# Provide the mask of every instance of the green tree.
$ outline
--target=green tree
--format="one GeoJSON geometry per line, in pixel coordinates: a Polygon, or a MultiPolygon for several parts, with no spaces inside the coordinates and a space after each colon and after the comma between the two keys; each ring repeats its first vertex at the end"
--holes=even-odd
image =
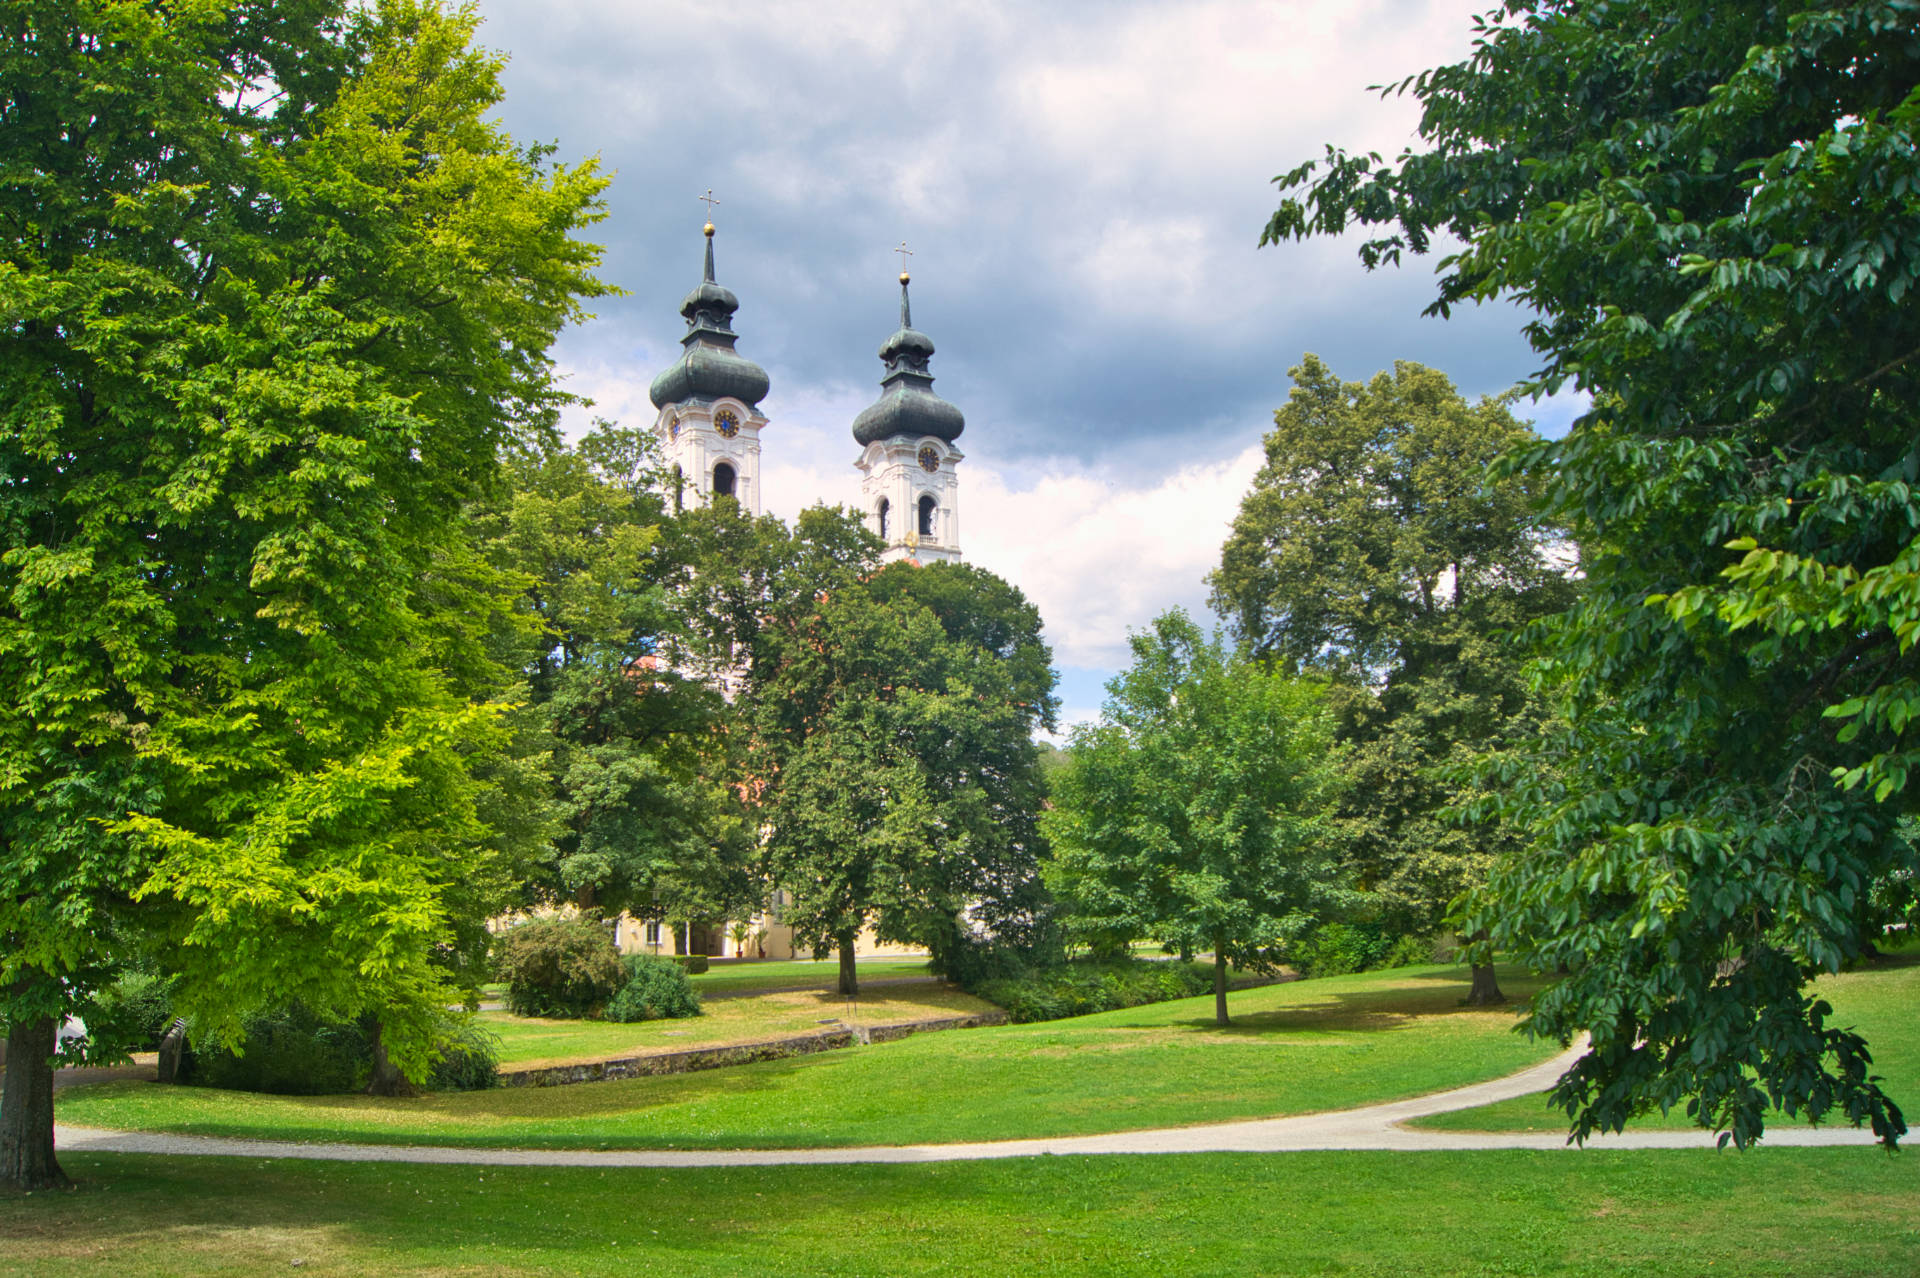
{"type": "Polygon", "coordinates": [[[1227,1025],[1227,965],[1257,966],[1276,962],[1286,942],[1339,902],[1336,838],[1330,816],[1339,783],[1339,764],[1322,685],[1265,669],[1207,637],[1181,610],[1159,616],[1148,631],[1130,635],[1134,664],[1110,682],[1101,722],[1073,730],[1067,766],[1053,777],[1053,806],[1041,819],[1053,851],[1047,879],[1064,903],[1068,928],[1116,947],[1142,936],[1187,950],[1210,947],[1214,953],[1216,1021],[1227,1025]]]}
{"type": "Polygon", "coordinates": [[[685,921],[726,916],[758,903],[750,863],[756,840],[735,787],[728,784],[730,753],[724,703],[717,688],[683,673],[674,661],[687,636],[678,598],[668,586],[679,576],[666,551],[685,542],[662,534],[669,516],[646,435],[602,424],[577,445],[524,453],[506,463],[501,501],[481,520],[491,556],[523,584],[518,606],[534,625],[506,631],[507,661],[523,679],[518,719],[544,759],[543,789],[558,827],[546,870],[533,884],[537,895],[592,910],[685,921]]]}
{"type": "MultiPolygon", "coordinates": [[[[1349,777],[1340,808],[1350,866],[1384,925],[1400,933],[1436,931],[1458,894],[1482,882],[1491,859],[1512,837],[1497,821],[1464,824],[1445,815],[1472,795],[1452,778],[1474,755],[1537,732],[1539,716],[1527,688],[1524,653],[1504,637],[1570,602],[1571,585],[1555,565],[1551,531],[1534,512],[1531,485],[1522,477],[1490,477],[1489,466],[1504,453],[1537,440],[1500,399],[1469,405],[1442,373],[1405,361],[1367,383],[1343,383],[1314,355],[1290,372],[1296,384],[1265,442],[1266,461],[1246,496],[1210,582],[1215,607],[1255,656],[1327,678],[1349,777]]],[[[1476,952],[1471,1003],[1500,1002],[1490,957],[1476,952]]]]}
{"type": "Polygon", "coordinates": [[[1053,721],[1052,670],[1035,611],[1013,587],[980,570],[956,565],[875,567],[879,544],[852,514],[814,507],[790,533],[773,520],[748,521],[726,502],[703,514],[711,552],[686,587],[697,612],[714,620],[708,660],[730,659],[741,689],[736,705],[746,742],[744,783],[756,794],[765,828],[765,879],[781,893],[781,920],[819,954],[838,951],[842,992],[858,992],[852,947],[869,924],[882,939],[929,946],[938,962],[948,966],[979,929],[1009,944],[1032,945],[1047,926],[1037,867],[1041,853],[1034,818],[1041,792],[1033,730],[1053,721]]]}
{"type": "Polygon", "coordinates": [[[1289,197],[1268,224],[1267,240],[1372,227],[1360,255],[1373,266],[1452,234],[1463,247],[1442,261],[1436,309],[1502,296],[1527,304],[1543,389],[1574,383],[1596,398],[1565,439],[1518,452],[1512,468],[1534,477],[1582,550],[1584,597],[1553,629],[1547,668],[1566,726],[1495,768],[1496,809],[1528,830],[1527,850],[1496,865],[1475,917],[1538,969],[1567,973],[1534,1001],[1530,1029],[1562,1039],[1589,1029],[1595,1047],[1555,1089],[1576,1137],[1618,1128],[1641,1110],[1680,1105],[1742,1146],[1759,1135],[1769,1110],[1866,1123],[1889,1146],[1906,1130],[1901,1111],[1872,1078],[1866,1044],[1805,989],[1807,979],[1867,952],[1883,916],[1875,890],[1914,868],[1898,822],[1911,808],[1920,689],[1920,505],[1919,501],[1920,319],[1909,295],[1920,269],[1920,182],[1916,182],[1920,9],[1910,0],[1834,5],[1643,0],[1611,5],[1510,2],[1480,26],[1473,57],[1398,85],[1421,100],[1423,149],[1387,163],[1336,151],[1279,179],[1289,197]]]}
{"type": "Polygon", "coordinates": [[[589,169],[552,171],[484,118],[497,101],[499,60],[468,47],[475,16],[426,4],[48,2],[14,5],[0,40],[0,476],[0,680],[13,692],[0,707],[0,1015],[9,1039],[0,1121],[0,1180],[31,1187],[64,1180],[53,1157],[50,1060],[55,1019],[88,1008],[114,967],[142,948],[177,976],[175,1000],[203,1031],[232,1041],[250,1010],[293,997],[325,1017],[378,1016],[380,1064],[417,1076],[426,1067],[431,1019],[449,996],[433,954],[454,938],[447,897],[485,848],[470,764],[498,741],[496,715],[465,700],[459,675],[436,667],[459,630],[424,612],[463,553],[458,512],[492,470],[503,440],[548,429],[557,403],[545,349],[595,283],[597,250],[570,237],[595,216],[602,179],[589,169]]]}

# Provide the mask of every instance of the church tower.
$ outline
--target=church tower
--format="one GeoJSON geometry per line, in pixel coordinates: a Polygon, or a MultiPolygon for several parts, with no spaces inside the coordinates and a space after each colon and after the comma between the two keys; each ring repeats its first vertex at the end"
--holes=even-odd
{"type": "Polygon", "coordinates": [[[881,398],[858,415],[851,429],[862,450],[855,463],[863,475],[862,496],[868,526],[884,540],[883,562],[909,559],[919,563],[960,560],[956,465],[963,456],[953,443],[965,428],[961,410],[933,393],[928,365],[935,348],[928,336],[912,328],[908,290],[910,276],[901,272],[901,327],[880,347],[879,356],[886,366],[881,398]]]}
{"type": "Polygon", "coordinates": [[[769,420],[756,407],[770,389],[766,371],[737,353],[730,322],[739,305],[736,295],[715,282],[713,223],[704,225],[706,241],[704,279],[684,300],[679,311],[688,322],[680,359],[652,380],[649,396],[658,410],[656,430],[662,453],[677,481],[676,502],[702,506],[722,497],[732,497],[749,516],[761,514],[760,433],[769,420]]]}

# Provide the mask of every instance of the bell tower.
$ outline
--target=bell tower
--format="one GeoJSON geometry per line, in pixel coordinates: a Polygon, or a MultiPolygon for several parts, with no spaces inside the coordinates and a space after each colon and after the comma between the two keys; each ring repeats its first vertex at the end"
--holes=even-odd
{"type": "Polygon", "coordinates": [[[899,276],[901,291],[900,328],[885,341],[878,354],[886,367],[881,397],[856,417],[852,435],[863,448],[854,465],[862,472],[862,499],[868,526],[884,540],[883,562],[909,559],[917,563],[960,560],[957,467],[963,456],[954,442],[965,427],[961,410],[932,392],[928,366],[935,348],[930,338],[912,327],[908,289],[911,277],[904,269],[899,276]]]}
{"type": "Polygon", "coordinates": [[[703,506],[727,497],[737,502],[744,513],[756,516],[762,512],[760,431],[769,423],[757,406],[771,385],[764,370],[735,351],[736,335],[729,324],[739,305],[736,295],[715,282],[713,222],[704,226],[705,246],[704,280],[684,299],[679,311],[687,323],[682,357],[652,380],[649,396],[658,410],[656,432],[662,454],[676,478],[678,503],[703,506]]]}

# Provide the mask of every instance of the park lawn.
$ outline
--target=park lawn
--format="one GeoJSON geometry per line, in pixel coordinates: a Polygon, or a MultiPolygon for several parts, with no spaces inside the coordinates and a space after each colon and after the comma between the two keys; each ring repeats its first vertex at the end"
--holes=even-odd
{"type": "MultiPolygon", "coordinates": [[[[691,977],[692,985],[705,996],[723,995],[784,989],[813,989],[827,991],[838,989],[838,960],[715,960],[708,971],[691,977]]],[[[857,963],[857,974],[860,982],[929,976],[928,960],[922,957],[860,959],[857,963]]]]}
{"type": "Polygon", "coordinates": [[[928,981],[904,985],[876,985],[853,1000],[815,989],[778,989],[749,996],[706,1001],[701,1016],[627,1023],[574,1019],[523,1018],[504,1012],[481,1012],[475,1019],[501,1039],[501,1068],[520,1069],[765,1040],[840,1028],[842,1023],[870,1027],[997,1011],[993,1005],[940,982],[928,981]]]}
{"type": "MultiPolygon", "coordinates": [[[[316,1141],[564,1148],[773,1148],[970,1141],[1098,1133],[1330,1110],[1420,1094],[1501,1076],[1546,1058],[1552,1048],[1512,1033],[1514,1011],[1464,1009],[1465,968],[1418,967],[1261,987],[1231,995],[1234,1026],[1215,1028],[1209,996],[1059,1021],[922,1035],[897,1042],[698,1073],[541,1089],[510,1089],[399,1100],[355,1096],[283,1097],[124,1082],[72,1088],[56,1097],[60,1121],[98,1127],[316,1141]]],[[[1518,971],[1504,971],[1507,993],[1523,997],[1532,986],[1518,971]]]]}
{"type": "Polygon", "coordinates": [[[1867,1148],[1794,1150],[1391,1152],[1065,1157],[943,1164],[649,1170],[476,1167],[90,1154],[63,1160],[81,1184],[74,1192],[0,1197],[0,1275],[82,1278],[103,1274],[534,1274],[713,1276],[1009,1275],[1268,1274],[1655,1276],[1682,1274],[1869,1276],[1912,1273],[1920,1240],[1920,1163],[1867,1148]]]}
{"type": "MultiPolygon", "coordinates": [[[[1920,1113],[1920,1025],[1912,1011],[1920,1002],[1920,947],[1911,947],[1851,971],[1820,978],[1814,988],[1833,1005],[1832,1024],[1857,1030],[1867,1038],[1873,1057],[1872,1072],[1883,1077],[1882,1085],[1913,1122],[1920,1113]]],[[[1547,1107],[1544,1093],[1416,1120],[1411,1126],[1447,1130],[1490,1131],[1563,1131],[1569,1125],[1564,1115],[1547,1107]]],[[[1633,1121],[1633,1128],[1683,1129],[1695,1126],[1679,1108],[1666,1115],[1648,1114],[1633,1121]]],[[[1776,1116],[1772,1121],[1804,1125],[1804,1120],[1776,1116]]]]}

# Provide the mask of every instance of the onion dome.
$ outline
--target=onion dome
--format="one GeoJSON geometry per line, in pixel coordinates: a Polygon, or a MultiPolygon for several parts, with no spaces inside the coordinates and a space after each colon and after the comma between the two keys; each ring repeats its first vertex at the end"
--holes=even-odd
{"type": "Polygon", "coordinates": [[[900,277],[902,291],[900,328],[885,341],[878,354],[889,370],[881,383],[884,392],[877,401],[859,414],[852,427],[855,440],[864,447],[879,440],[899,436],[918,437],[932,436],[950,444],[964,431],[964,417],[960,410],[931,391],[933,377],[926,371],[935,346],[928,336],[912,328],[908,292],[909,276],[903,272],[900,277]]]}
{"type": "Polygon", "coordinates": [[[734,293],[715,282],[712,222],[704,227],[706,239],[704,279],[684,300],[679,310],[689,326],[683,340],[684,356],[652,380],[649,397],[658,409],[675,403],[708,402],[727,396],[754,407],[768,392],[770,385],[767,372],[735,351],[736,336],[729,324],[740,303],[734,293]]]}

